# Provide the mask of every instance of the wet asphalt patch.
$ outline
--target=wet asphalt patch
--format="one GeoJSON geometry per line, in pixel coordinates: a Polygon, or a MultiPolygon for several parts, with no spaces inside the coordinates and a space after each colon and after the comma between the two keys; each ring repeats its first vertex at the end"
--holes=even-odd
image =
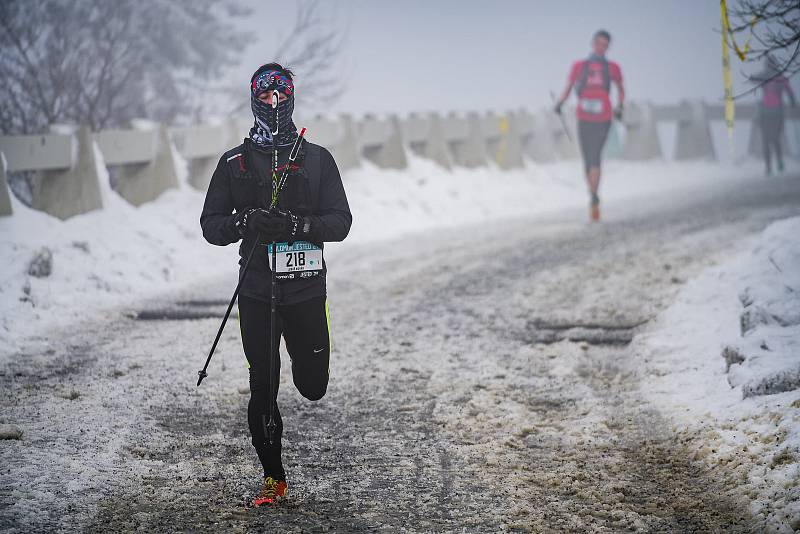
{"type": "Polygon", "coordinates": [[[584,343],[595,346],[625,346],[629,344],[639,329],[649,321],[643,320],[630,323],[561,322],[548,322],[540,319],[536,319],[528,322],[525,338],[529,343],[553,344],[565,341],[584,343]]]}
{"type": "MultiPolygon", "coordinates": [[[[179,301],[172,305],[147,308],[133,312],[130,316],[133,319],[139,321],[178,321],[189,320],[218,319],[221,321],[224,316],[225,311],[229,302],[217,299],[195,299],[179,301]]],[[[238,311],[235,305],[231,312],[230,320],[238,317],[238,311]]]]}

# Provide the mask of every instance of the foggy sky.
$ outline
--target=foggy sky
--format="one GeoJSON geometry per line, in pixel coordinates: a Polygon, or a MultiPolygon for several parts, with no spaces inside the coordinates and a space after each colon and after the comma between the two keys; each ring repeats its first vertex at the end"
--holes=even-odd
{"type": "MultiPolygon", "coordinates": [[[[564,85],[571,62],[589,55],[591,34],[601,27],[613,35],[608,57],[621,65],[628,98],[669,104],[689,96],[719,103],[723,94],[718,0],[675,0],[535,1],[509,0],[493,2],[470,0],[352,0],[323,3],[322,8],[331,12],[347,37],[339,74],[347,80],[347,93],[324,112],[377,113],[437,110],[441,112],[550,106],[550,91],[559,92],[564,85]]],[[[242,78],[247,79],[256,66],[273,58],[269,54],[274,47],[275,33],[286,29],[293,17],[292,3],[260,2],[251,24],[263,36],[243,55],[242,78]],[[284,24],[271,32],[270,13],[284,12],[284,24]]],[[[732,53],[735,89],[738,93],[747,87],[740,74],[761,70],[755,65],[742,65],[732,53]]],[[[302,72],[297,72],[298,91],[302,91],[302,72]]]]}

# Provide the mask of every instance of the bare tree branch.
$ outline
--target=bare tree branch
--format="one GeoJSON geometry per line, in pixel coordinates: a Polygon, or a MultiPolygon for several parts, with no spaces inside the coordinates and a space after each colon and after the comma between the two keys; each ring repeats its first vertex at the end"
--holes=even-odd
{"type": "Polygon", "coordinates": [[[739,99],[754,92],[770,81],[780,76],[791,76],[800,71],[800,3],[796,0],[738,0],[736,7],[729,14],[731,22],[731,33],[724,35],[730,46],[735,46],[734,40],[747,39],[750,45],[745,60],[747,64],[760,63],[770,58],[773,66],[756,76],[747,76],[756,84],[747,90],[735,95],[733,99],[739,99]]]}
{"type": "MultiPolygon", "coordinates": [[[[320,8],[323,4],[318,0],[299,0],[294,21],[287,34],[280,36],[271,58],[293,70],[297,84],[296,96],[299,106],[305,108],[328,107],[339,99],[346,90],[345,78],[342,74],[343,51],[347,33],[336,20],[336,12],[320,8]]],[[[230,98],[239,103],[229,112],[234,115],[249,109],[249,98],[242,98],[245,93],[241,84],[227,89],[230,98]]]]}
{"type": "Polygon", "coordinates": [[[238,60],[237,52],[248,37],[235,27],[235,19],[250,15],[250,11],[234,5],[235,0],[120,0],[108,1],[86,0],[2,0],[0,4],[0,125],[3,134],[40,132],[54,122],[72,121],[95,128],[123,125],[136,116],[164,121],[187,116],[207,99],[211,84],[205,80],[217,78],[238,60]]]}

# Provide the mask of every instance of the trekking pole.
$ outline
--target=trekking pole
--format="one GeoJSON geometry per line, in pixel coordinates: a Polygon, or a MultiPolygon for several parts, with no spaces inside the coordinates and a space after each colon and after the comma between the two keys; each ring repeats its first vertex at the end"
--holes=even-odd
{"type": "Polygon", "coordinates": [[[276,304],[277,300],[276,295],[277,279],[276,272],[277,244],[274,240],[271,245],[271,285],[270,308],[270,330],[269,365],[268,388],[268,411],[269,419],[267,422],[267,414],[262,414],[262,423],[265,435],[268,439],[270,446],[274,441],[274,435],[277,425],[275,421],[274,414],[275,397],[273,383],[275,379],[274,374],[277,348],[278,344],[275,339],[276,331],[276,304]]]}
{"type": "Polygon", "coordinates": [[[254,244],[249,253],[239,280],[228,306],[209,353],[204,366],[202,370],[198,371],[199,377],[197,383],[198,388],[202,381],[207,375],[207,368],[213,355],[230,314],[250,265],[251,261],[260,239],[260,232],[256,237],[254,244]]]}
{"type": "MultiPolygon", "coordinates": [[[[557,113],[560,119],[563,131],[566,136],[571,143],[573,142],[572,138],[567,127],[567,125],[562,113],[557,113]]],[[[553,102],[555,104],[557,100],[553,91],[550,91],[550,95],[553,102]]]]}
{"type": "MultiPolygon", "coordinates": [[[[277,285],[277,242],[273,240],[271,248],[270,268],[271,272],[270,317],[269,373],[268,380],[268,399],[267,414],[262,415],[262,424],[265,436],[268,440],[270,445],[274,445],[274,437],[277,426],[275,419],[275,405],[276,401],[275,384],[279,378],[275,376],[275,368],[279,343],[276,339],[277,301],[276,293],[277,285]]],[[[269,209],[270,212],[277,207],[280,193],[288,176],[287,172],[295,161],[299,152],[300,142],[306,133],[306,128],[302,128],[290,152],[286,166],[281,178],[275,187],[276,193],[272,197],[269,209]]],[[[277,102],[278,95],[274,94],[273,102],[277,102]]]]}
{"type": "MultiPolygon", "coordinates": [[[[260,232],[256,237],[254,244],[243,267],[241,275],[216,336],[202,370],[198,371],[199,377],[197,383],[198,387],[207,375],[207,369],[228,319],[241,287],[247,273],[252,259],[260,241],[260,232]]],[[[297,156],[307,128],[302,128],[290,151],[289,162],[294,162],[297,156]]],[[[285,183],[290,167],[288,163],[280,178],[277,190],[279,193],[285,183]]],[[[270,205],[270,212],[275,206],[276,202],[273,200],[270,205]]]]}

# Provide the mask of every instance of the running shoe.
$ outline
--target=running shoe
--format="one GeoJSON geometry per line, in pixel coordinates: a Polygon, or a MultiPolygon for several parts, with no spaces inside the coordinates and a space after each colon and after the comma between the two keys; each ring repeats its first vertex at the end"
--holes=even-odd
{"type": "Polygon", "coordinates": [[[600,217],[599,202],[599,196],[595,193],[591,193],[590,214],[590,219],[593,221],[599,221],[600,217]]]}
{"type": "Polygon", "coordinates": [[[597,204],[593,204],[590,208],[590,217],[593,222],[596,222],[600,220],[600,212],[599,205],[597,204]]]}
{"type": "Polygon", "coordinates": [[[277,480],[271,477],[265,477],[260,493],[254,498],[253,503],[254,507],[275,503],[286,495],[288,488],[287,484],[285,480],[277,480]]]}

